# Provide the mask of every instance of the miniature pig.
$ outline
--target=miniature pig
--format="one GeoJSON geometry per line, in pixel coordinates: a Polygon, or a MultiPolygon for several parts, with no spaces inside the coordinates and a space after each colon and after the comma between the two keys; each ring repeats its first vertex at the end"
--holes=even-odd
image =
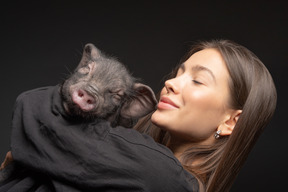
{"type": "Polygon", "coordinates": [[[133,126],[137,119],[154,110],[157,102],[154,94],[150,87],[141,83],[137,83],[135,78],[130,75],[125,66],[115,59],[108,57],[92,44],[87,44],[84,49],[82,58],[74,73],[64,83],[61,88],[61,93],[64,103],[63,103],[66,110],[70,115],[79,116],[85,119],[103,118],[111,122],[112,126],[120,125],[125,127],[129,127],[133,126]]]}

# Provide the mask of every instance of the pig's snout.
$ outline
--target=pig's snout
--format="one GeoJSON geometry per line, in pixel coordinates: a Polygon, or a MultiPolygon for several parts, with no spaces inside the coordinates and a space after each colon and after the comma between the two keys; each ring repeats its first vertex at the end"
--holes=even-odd
{"type": "Polygon", "coordinates": [[[96,102],[95,98],[88,93],[84,90],[80,89],[73,91],[72,96],[72,101],[79,106],[81,110],[87,112],[92,110],[95,106],[96,102]]]}

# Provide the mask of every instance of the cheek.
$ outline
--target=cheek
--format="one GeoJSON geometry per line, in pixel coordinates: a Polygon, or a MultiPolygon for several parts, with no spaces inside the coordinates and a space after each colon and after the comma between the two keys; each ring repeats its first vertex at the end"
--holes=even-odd
{"type": "Polygon", "coordinates": [[[183,100],[185,108],[189,111],[189,109],[196,109],[201,113],[206,114],[203,112],[216,113],[223,112],[224,110],[225,103],[226,98],[224,93],[223,95],[223,92],[220,92],[215,89],[200,89],[198,90],[192,91],[186,90],[188,91],[183,92],[182,97],[183,95],[183,100]]]}
{"type": "Polygon", "coordinates": [[[198,118],[200,122],[207,123],[209,123],[210,120],[212,124],[216,122],[219,122],[221,118],[220,118],[224,112],[224,101],[222,95],[217,95],[217,94],[213,92],[209,92],[203,93],[205,92],[198,92],[196,91],[192,93],[194,94],[189,94],[185,99],[185,113],[190,114],[190,118],[198,118]]]}
{"type": "Polygon", "coordinates": [[[215,131],[220,124],[224,113],[223,102],[221,97],[218,97],[214,94],[208,93],[204,94],[203,92],[196,92],[196,91],[191,94],[187,95],[182,99],[185,100],[185,104],[178,116],[180,120],[178,126],[178,131],[186,134],[192,137],[199,138],[206,138],[211,136],[215,131]]]}

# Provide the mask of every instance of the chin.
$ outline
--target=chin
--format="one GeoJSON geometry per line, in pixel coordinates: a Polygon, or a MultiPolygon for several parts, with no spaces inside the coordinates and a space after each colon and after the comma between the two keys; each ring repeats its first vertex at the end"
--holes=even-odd
{"type": "Polygon", "coordinates": [[[161,113],[157,110],[152,114],[151,118],[151,122],[157,126],[157,127],[161,128],[161,129],[166,127],[165,124],[166,122],[167,124],[167,119],[161,115],[161,113]]]}
{"type": "Polygon", "coordinates": [[[160,115],[158,110],[155,110],[151,116],[151,122],[156,124],[159,116],[160,115]]]}

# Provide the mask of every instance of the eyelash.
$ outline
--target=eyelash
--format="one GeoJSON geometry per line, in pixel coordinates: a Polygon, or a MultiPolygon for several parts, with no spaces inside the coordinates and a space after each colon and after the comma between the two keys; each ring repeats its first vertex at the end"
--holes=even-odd
{"type": "Polygon", "coordinates": [[[195,84],[200,85],[204,84],[196,80],[192,80],[195,84]]]}

